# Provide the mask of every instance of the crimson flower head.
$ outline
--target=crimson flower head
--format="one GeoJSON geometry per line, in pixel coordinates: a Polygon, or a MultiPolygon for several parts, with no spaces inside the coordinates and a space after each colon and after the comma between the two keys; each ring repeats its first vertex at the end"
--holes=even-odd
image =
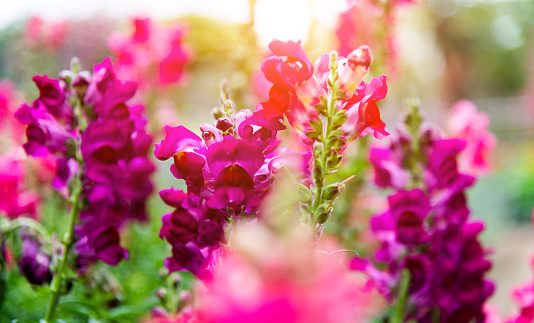
{"type": "Polygon", "coordinates": [[[274,40],[269,44],[269,48],[274,55],[266,59],[262,64],[262,71],[264,72],[266,79],[276,85],[281,86],[293,92],[297,84],[307,80],[313,75],[313,65],[302,48],[300,41],[296,42],[291,41],[283,42],[278,40],[274,40]]]}
{"type": "Polygon", "coordinates": [[[215,144],[210,147],[206,156],[208,166],[212,173],[215,179],[215,189],[214,194],[208,201],[208,206],[215,209],[224,209],[228,207],[235,210],[239,205],[243,205],[247,208],[255,207],[259,205],[260,200],[254,191],[254,182],[253,178],[263,164],[265,158],[262,153],[261,148],[253,144],[227,136],[223,141],[215,144]]]}

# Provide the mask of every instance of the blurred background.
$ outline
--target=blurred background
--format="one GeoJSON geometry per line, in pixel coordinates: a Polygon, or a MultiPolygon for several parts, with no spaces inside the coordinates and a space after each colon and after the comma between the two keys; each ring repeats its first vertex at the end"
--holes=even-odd
{"type": "MultiPolygon", "coordinates": [[[[266,45],[274,38],[282,40],[301,40],[312,62],[322,54],[336,48],[343,56],[363,43],[370,45],[375,58],[371,75],[388,75],[389,94],[381,108],[383,119],[391,131],[401,120],[405,99],[414,93],[420,98],[423,113],[427,120],[446,129],[449,109],[459,99],[470,99],[491,118],[490,130],[498,139],[498,146],[490,155],[492,170],[481,177],[468,195],[473,217],[486,221],[485,244],[494,247],[492,276],[497,282],[497,291],[492,300],[505,314],[513,307],[508,295],[512,287],[532,277],[530,262],[534,249],[534,233],[531,222],[534,199],[534,0],[435,0],[421,1],[272,0],[118,1],[93,0],[83,3],[59,0],[47,1],[0,1],[0,79],[9,79],[15,84],[21,98],[31,103],[39,94],[31,79],[36,74],[56,77],[59,70],[68,69],[72,56],[78,56],[83,68],[89,70],[106,57],[117,55],[110,48],[110,37],[115,34],[129,34],[133,31],[132,17],[150,17],[156,25],[169,26],[179,23],[185,32],[182,42],[189,56],[181,82],[159,88],[139,99],[148,105],[164,103],[169,111],[161,118],[174,127],[180,123],[194,130],[198,124],[212,121],[211,110],[217,103],[220,79],[228,78],[237,107],[254,109],[256,104],[266,99],[268,89],[260,73],[261,61],[270,54],[266,45]]],[[[159,283],[158,271],[168,253],[166,244],[158,238],[161,216],[168,210],[154,193],[150,206],[151,225],[132,224],[123,245],[130,250],[131,259],[110,270],[120,281],[130,282],[119,292],[123,305],[146,303],[145,311],[157,302],[152,293],[159,283]],[[144,243],[131,243],[141,236],[144,243]]],[[[16,318],[16,308],[32,298],[31,288],[25,280],[11,275],[8,285],[20,291],[10,293],[3,316],[7,318],[16,318]]],[[[60,230],[62,222],[56,213],[62,202],[51,196],[42,207],[43,219],[60,230]]],[[[159,172],[154,176],[157,190],[179,184],[168,172],[169,164],[158,162],[159,172]]],[[[162,123],[152,126],[156,143],[163,138],[162,123]]],[[[37,308],[34,314],[37,318],[42,309],[37,308]]],[[[82,306],[73,301],[71,307],[82,306]]]]}

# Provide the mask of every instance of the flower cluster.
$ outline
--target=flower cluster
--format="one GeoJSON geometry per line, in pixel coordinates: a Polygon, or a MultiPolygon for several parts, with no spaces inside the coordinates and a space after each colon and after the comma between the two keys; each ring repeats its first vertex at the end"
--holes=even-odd
{"type": "Polygon", "coordinates": [[[384,98],[387,92],[386,77],[372,78],[368,84],[361,80],[367,73],[372,60],[371,51],[367,46],[363,46],[349,54],[347,58],[335,57],[332,63],[329,54],[322,54],[315,64],[315,75],[313,65],[302,48],[300,42],[283,42],[275,40],[268,45],[274,55],[266,59],[261,66],[267,80],[274,83],[269,92],[269,100],[260,104],[264,111],[266,120],[270,120],[285,115],[292,126],[301,136],[302,140],[309,145],[319,138],[322,127],[318,116],[326,113],[327,98],[336,99],[334,112],[338,114],[337,125],[342,130],[338,138],[343,146],[358,137],[370,133],[380,139],[388,135],[384,124],[380,119],[380,113],[375,102],[384,98]],[[336,71],[336,81],[331,78],[331,69],[336,71]],[[339,80],[337,88],[332,89],[333,84],[339,80]]]}
{"type": "Polygon", "coordinates": [[[146,200],[154,188],[148,176],[156,169],[147,156],[153,138],[145,132],[146,120],[142,115],[143,107],[138,105],[129,106],[125,103],[135,94],[136,84],[129,82],[122,82],[115,77],[110,60],[106,58],[104,62],[95,66],[92,80],[88,84],[84,100],[88,105],[92,105],[95,116],[82,134],[80,148],[84,163],[83,192],[88,201],[88,206],[80,214],[80,219],[84,224],[76,229],[80,239],[77,244],[77,250],[85,257],[89,257],[88,250],[94,257],[114,266],[129,255],[119,244],[119,229],[125,221],[131,219],[141,221],[146,221],[146,200]]]}
{"type": "MultiPolygon", "coordinates": [[[[226,108],[227,115],[218,119],[215,125],[209,124],[201,124],[202,138],[182,126],[174,127],[165,126],[166,135],[160,144],[156,144],[155,157],[161,160],[174,159],[170,171],[176,178],[185,180],[187,193],[176,189],[164,190],[159,193],[167,205],[177,208],[174,212],[163,217],[163,226],[159,234],[172,245],[172,257],[167,260],[166,265],[171,271],[180,270],[189,270],[201,278],[208,280],[211,276],[211,270],[220,253],[220,244],[225,242],[224,230],[225,220],[230,221],[235,217],[254,215],[258,210],[261,199],[269,189],[280,161],[283,165],[289,158],[279,157],[278,152],[274,152],[278,144],[276,132],[285,128],[277,119],[266,123],[262,110],[251,111],[246,109],[234,114],[226,108]]],[[[226,106],[233,104],[228,99],[226,106]]]]}
{"type": "Polygon", "coordinates": [[[145,200],[153,189],[148,177],[155,169],[147,157],[148,149],[152,139],[145,131],[146,120],[141,116],[142,106],[129,106],[125,103],[135,94],[136,84],[129,82],[122,82],[115,77],[110,60],[106,59],[103,63],[96,65],[92,75],[85,71],[73,73],[68,71],[62,72],[59,79],[52,79],[45,76],[37,76],[33,78],[39,90],[40,96],[31,105],[23,104],[15,115],[20,122],[28,125],[26,129],[27,142],[23,145],[27,154],[38,157],[53,154],[57,163],[57,169],[53,184],[54,188],[65,192],[69,186],[73,194],[79,195],[81,199],[75,198],[73,208],[79,208],[82,200],[88,202],[86,207],[82,210],[80,218],[83,224],[77,228],[77,250],[83,263],[99,259],[111,265],[115,265],[128,254],[119,246],[119,229],[126,219],[144,220],[146,216],[145,211],[145,200]]]}
{"type": "Polygon", "coordinates": [[[355,268],[366,271],[374,280],[377,286],[390,300],[399,299],[399,284],[403,271],[409,272],[408,303],[408,318],[427,323],[433,317],[439,317],[439,322],[457,322],[482,321],[484,317],[482,306],[494,290],[494,285],[484,277],[491,267],[491,262],[486,258],[487,252],[477,239],[484,227],[483,223],[468,220],[469,212],[466,202],[465,190],[474,183],[474,177],[460,173],[458,169],[457,157],[465,146],[464,142],[458,139],[442,139],[431,128],[418,133],[420,139],[413,139],[401,130],[393,139],[389,148],[374,148],[371,152],[371,162],[374,167],[377,186],[395,188],[396,193],[388,197],[389,208],[386,212],[371,219],[371,229],[382,245],[374,257],[376,265],[357,258],[354,263],[355,268]]]}
{"type": "Polygon", "coordinates": [[[495,148],[497,140],[495,136],[488,132],[489,120],[488,115],[482,112],[478,112],[476,106],[471,101],[465,100],[460,100],[452,106],[450,115],[448,121],[449,132],[452,137],[463,139],[466,143],[466,147],[459,157],[459,166],[462,171],[475,175],[487,173],[490,170],[491,166],[488,160],[488,154],[495,148]]]}
{"type": "Polygon", "coordinates": [[[189,55],[183,45],[182,41],[185,31],[183,26],[178,25],[166,28],[155,26],[149,18],[135,18],[132,22],[134,26],[133,34],[129,35],[114,34],[110,37],[108,43],[111,50],[115,55],[116,59],[116,72],[121,78],[137,82],[142,90],[148,86],[154,86],[163,87],[177,82],[183,79],[184,70],[184,66],[189,59],[189,55]]]}

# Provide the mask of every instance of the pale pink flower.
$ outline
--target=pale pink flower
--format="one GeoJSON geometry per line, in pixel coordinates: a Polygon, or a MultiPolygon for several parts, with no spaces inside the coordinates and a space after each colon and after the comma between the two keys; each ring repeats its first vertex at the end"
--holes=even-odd
{"type": "Polygon", "coordinates": [[[466,141],[466,147],[460,155],[459,160],[460,171],[474,175],[486,174],[490,169],[491,165],[488,156],[490,152],[494,150],[497,140],[495,136],[488,131],[489,123],[489,117],[486,113],[478,111],[474,103],[468,100],[461,100],[453,105],[448,121],[448,126],[451,137],[459,138],[466,141]]]}

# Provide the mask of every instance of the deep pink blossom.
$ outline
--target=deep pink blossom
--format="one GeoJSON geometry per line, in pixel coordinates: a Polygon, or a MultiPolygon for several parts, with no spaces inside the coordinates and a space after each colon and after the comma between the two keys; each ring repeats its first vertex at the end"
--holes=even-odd
{"type": "MultiPolygon", "coordinates": [[[[310,121],[319,119],[319,113],[315,106],[321,103],[321,98],[326,99],[330,92],[327,83],[330,73],[330,56],[326,54],[321,55],[315,64],[315,75],[313,66],[300,46],[300,42],[283,42],[275,40],[271,43],[270,48],[274,55],[263,61],[262,69],[267,79],[274,83],[269,93],[269,100],[258,104],[257,110],[264,111],[265,120],[280,119],[283,115],[287,116],[289,122],[299,135],[304,143],[309,144],[314,142],[306,134],[314,130],[310,121]]],[[[347,110],[348,119],[341,129],[345,132],[342,137],[345,142],[349,143],[358,137],[370,133],[380,140],[389,134],[382,121],[376,102],[384,98],[387,92],[386,77],[373,78],[370,83],[366,84],[361,80],[367,73],[372,60],[372,55],[368,46],[363,46],[349,54],[349,58],[339,57],[337,62],[340,88],[343,98],[336,107],[347,110]]]]}
{"type": "Polygon", "coordinates": [[[360,136],[367,134],[372,134],[375,138],[380,139],[387,137],[389,134],[385,127],[385,123],[380,118],[380,112],[376,102],[384,98],[387,93],[386,76],[381,76],[378,78],[372,78],[368,84],[363,82],[356,88],[356,94],[349,100],[344,103],[343,107],[347,112],[348,120],[340,128],[345,131],[344,138],[349,142],[360,136]]]}

